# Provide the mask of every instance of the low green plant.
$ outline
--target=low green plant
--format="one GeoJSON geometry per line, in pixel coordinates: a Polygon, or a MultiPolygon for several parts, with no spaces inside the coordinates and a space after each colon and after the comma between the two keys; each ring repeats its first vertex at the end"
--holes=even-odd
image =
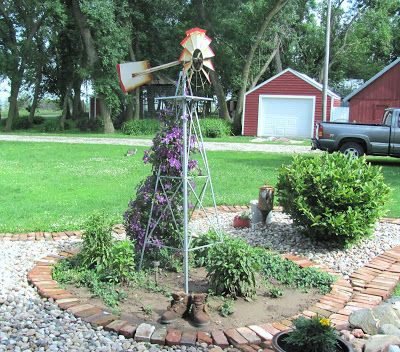
{"type": "Polygon", "coordinates": [[[223,317],[227,317],[233,314],[234,312],[234,302],[232,299],[228,298],[224,298],[222,305],[218,308],[219,314],[223,317]]]}
{"type": "Polygon", "coordinates": [[[80,256],[83,266],[90,268],[95,268],[100,271],[107,267],[110,261],[111,253],[113,244],[112,229],[112,224],[109,218],[102,212],[96,212],[91,215],[86,222],[84,227],[83,244],[80,256]]]}
{"type": "Polygon", "coordinates": [[[261,272],[266,279],[273,279],[282,284],[292,287],[307,290],[314,288],[319,290],[323,294],[330,292],[332,283],[335,281],[335,277],[327,273],[311,267],[301,268],[298,265],[291,261],[283,258],[279,255],[263,248],[254,248],[253,253],[254,257],[258,262],[261,269],[261,272]]]}
{"type": "Polygon", "coordinates": [[[14,117],[13,124],[13,129],[20,130],[28,129],[32,127],[33,123],[29,121],[27,116],[19,115],[21,116],[18,116],[14,117]]]}
{"type": "Polygon", "coordinates": [[[206,266],[210,283],[210,287],[216,294],[220,295],[229,296],[234,298],[238,297],[251,298],[256,294],[256,283],[255,274],[259,268],[258,262],[253,255],[253,249],[244,241],[240,239],[225,237],[224,242],[216,246],[211,247],[209,250],[206,266]]]}
{"type": "Polygon", "coordinates": [[[310,319],[302,317],[294,320],[294,330],[289,332],[287,337],[283,341],[290,346],[290,351],[295,352],[336,352],[338,343],[336,331],[331,325],[329,319],[321,318],[317,316],[310,319]]]}
{"type": "Polygon", "coordinates": [[[243,212],[238,216],[242,219],[246,220],[250,220],[251,216],[249,211],[245,211],[243,212]]]}
{"type": "Polygon", "coordinates": [[[135,274],[135,247],[133,242],[129,240],[124,240],[122,241],[115,241],[112,246],[108,257],[100,269],[105,277],[107,281],[117,282],[121,282],[125,283],[129,281],[135,274]]]}
{"type": "Polygon", "coordinates": [[[86,115],[84,115],[79,118],[76,122],[76,126],[80,131],[85,132],[89,131],[94,132],[101,130],[103,126],[103,122],[98,118],[90,118],[86,115]]]}
{"type": "Polygon", "coordinates": [[[295,156],[291,164],[281,169],[277,186],[279,199],[284,211],[290,215],[295,223],[302,229],[304,233],[319,240],[332,240],[340,244],[348,245],[355,242],[372,233],[376,221],[384,214],[383,209],[389,194],[389,188],[385,183],[381,168],[373,166],[366,162],[365,158],[350,158],[340,153],[322,154],[311,158],[307,156],[295,156]]]}
{"type": "Polygon", "coordinates": [[[208,231],[208,232],[192,239],[192,247],[210,246],[203,248],[199,249],[192,252],[193,256],[194,266],[199,267],[206,266],[207,262],[208,254],[212,244],[218,243],[219,238],[218,234],[214,231],[208,231]]]}
{"type": "Polygon", "coordinates": [[[271,287],[268,292],[269,296],[272,298],[278,298],[283,296],[283,291],[277,287],[271,287]]]}
{"type": "Polygon", "coordinates": [[[38,125],[42,124],[45,120],[45,118],[44,117],[39,115],[35,115],[33,118],[33,124],[38,125]]]}
{"type": "Polygon", "coordinates": [[[231,128],[231,124],[224,120],[219,118],[206,118],[204,119],[200,119],[200,128],[201,126],[203,136],[210,138],[216,138],[228,136],[232,134],[231,128]]]}
{"type": "Polygon", "coordinates": [[[159,120],[155,119],[143,119],[139,120],[130,120],[124,123],[123,124],[121,130],[124,134],[131,135],[152,135],[156,134],[159,130],[160,128],[160,124],[159,120]]]}
{"type": "Polygon", "coordinates": [[[145,315],[149,316],[153,314],[153,307],[151,305],[147,305],[142,307],[142,311],[143,311],[145,315]]]}

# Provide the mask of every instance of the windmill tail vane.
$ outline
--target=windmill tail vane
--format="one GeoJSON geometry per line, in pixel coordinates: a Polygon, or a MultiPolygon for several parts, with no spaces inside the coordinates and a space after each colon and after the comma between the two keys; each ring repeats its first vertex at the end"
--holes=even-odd
{"type": "Polygon", "coordinates": [[[196,27],[186,31],[186,36],[180,44],[183,48],[182,52],[178,60],[151,68],[148,60],[117,64],[117,69],[121,88],[124,93],[130,92],[135,89],[145,84],[149,83],[152,79],[152,73],[182,64],[184,72],[187,76],[190,84],[193,75],[203,75],[210,82],[209,74],[205,68],[209,70],[215,70],[211,58],[216,56],[209,46],[212,40],[206,35],[206,30],[202,29],[196,27]]]}

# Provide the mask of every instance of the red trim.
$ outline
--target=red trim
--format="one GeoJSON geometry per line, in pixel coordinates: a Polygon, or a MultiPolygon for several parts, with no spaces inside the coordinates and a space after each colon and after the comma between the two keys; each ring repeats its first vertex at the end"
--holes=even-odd
{"type": "Polygon", "coordinates": [[[117,64],[116,66],[119,78],[119,83],[121,88],[123,92],[123,93],[127,93],[127,92],[123,84],[121,79],[120,64],[117,64]]]}
{"type": "Polygon", "coordinates": [[[187,36],[188,36],[193,33],[195,32],[206,33],[206,30],[196,27],[191,29],[190,29],[185,32],[187,36]]]}

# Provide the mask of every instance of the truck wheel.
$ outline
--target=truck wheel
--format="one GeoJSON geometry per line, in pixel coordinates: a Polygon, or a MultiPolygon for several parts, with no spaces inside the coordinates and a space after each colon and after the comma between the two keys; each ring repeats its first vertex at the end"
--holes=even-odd
{"type": "Polygon", "coordinates": [[[353,142],[346,142],[348,143],[344,143],[340,148],[340,152],[351,157],[356,158],[363,156],[365,153],[364,148],[359,143],[353,142]]]}

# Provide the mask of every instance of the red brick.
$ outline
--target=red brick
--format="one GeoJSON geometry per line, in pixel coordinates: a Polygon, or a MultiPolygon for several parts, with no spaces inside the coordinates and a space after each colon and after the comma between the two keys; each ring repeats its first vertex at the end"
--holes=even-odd
{"type": "Polygon", "coordinates": [[[93,308],[94,306],[90,304],[81,304],[67,309],[67,313],[68,312],[72,314],[75,314],[80,311],[83,311],[87,309],[93,308]]]}
{"type": "Polygon", "coordinates": [[[153,344],[163,345],[165,344],[165,340],[167,333],[167,332],[166,328],[159,328],[161,329],[156,329],[152,335],[150,341],[153,344]]]}
{"type": "Polygon", "coordinates": [[[165,340],[167,346],[170,346],[179,345],[181,339],[182,333],[180,330],[172,329],[170,330],[168,330],[165,340]]]}
{"type": "Polygon", "coordinates": [[[209,345],[211,345],[213,342],[212,338],[209,333],[204,332],[200,331],[197,334],[197,341],[201,343],[205,343],[209,345]]]}
{"type": "Polygon", "coordinates": [[[197,335],[196,331],[192,331],[186,330],[187,331],[183,331],[180,342],[181,345],[190,346],[194,346],[196,345],[197,335]]]}
{"type": "Polygon", "coordinates": [[[240,327],[236,329],[248,342],[250,344],[257,344],[261,343],[261,339],[260,338],[254,331],[247,327],[240,327]]]}
{"type": "Polygon", "coordinates": [[[119,332],[125,325],[129,324],[127,321],[123,320],[114,320],[114,321],[104,327],[104,329],[108,331],[112,331],[116,333],[120,333],[119,332]]]}
{"type": "Polygon", "coordinates": [[[83,310],[81,310],[75,313],[74,315],[79,318],[83,318],[88,317],[99,313],[103,310],[102,309],[96,306],[91,306],[93,307],[83,310]]]}
{"type": "Polygon", "coordinates": [[[248,341],[235,329],[226,329],[228,330],[224,330],[225,335],[227,336],[228,340],[231,344],[235,346],[248,344],[248,341]]]}
{"type": "Polygon", "coordinates": [[[252,325],[248,326],[251,330],[255,332],[261,339],[265,341],[266,340],[271,340],[273,336],[268,332],[260,326],[255,325],[252,325]]]}
{"type": "Polygon", "coordinates": [[[215,330],[211,331],[211,334],[214,344],[219,346],[222,348],[227,348],[229,345],[227,338],[222,330],[215,330]]]}
{"type": "Polygon", "coordinates": [[[130,324],[126,324],[128,325],[124,325],[119,331],[119,334],[122,335],[127,338],[132,338],[134,335],[136,330],[136,326],[130,324]]]}
{"type": "Polygon", "coordinates": [[[271,325],[273,324],[263,324],[259,326],[262,327],[262,328],[273,336],[278,333],[280,332],[280,330],[275,328],[275,327],[271,325]]]}
{"type": "Polygon", "coordinates": [[[112,314],[108,313],[109,312],[102,311],[102,312],[83,319],[84,320],[96,326],[105,326],[109,324],[113,321],[117,319],[117,317],[112,314]]]}

